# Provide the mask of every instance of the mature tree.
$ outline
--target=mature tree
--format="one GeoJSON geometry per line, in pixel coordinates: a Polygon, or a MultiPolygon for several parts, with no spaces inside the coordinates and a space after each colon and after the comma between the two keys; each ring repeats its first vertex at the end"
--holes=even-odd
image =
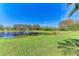
{"type": "Polygon", "coordinates": [[[4,28],[4,26],[2,25],[0,25],[0,30],[3,30],[4,28]]]}
{"type": "Polygon", "coordinates": [[[39,30],[40,29],[40,25],[35,25],[35,24],[30,27],[34,30],[39,30]]]}
{"type": "Polygon", "coordinates": [[[14,29],[10,26],[6,26],[5,29],[10,30],[14,29]]]}
{"type": "Polygon", "coordinates": [[[16,24],[12,27],[17,31],[22,31],[26,30],[26,26],[23,24],[16,24]]]}
{"type": "Polygon", "coordinates": [[[64,30],[68,30],[69,26],[73,25],[73,20],[71,19],[67,19],[62,21],[59,23],[59,29],[64,30]]]}
{"type": "Polygon", "coordinates": [[[32,26],[30,25],[26,25],[26,29],[27,29],[31,30],[32,26]]]}
{"type": "Polygon", "coordinates": [[[20,24],[16,24],[12,27],[16,30],[19,31],[23,31],[28,29],[31,30],[39,30],[40,28],[40,26],[38,25],[32,25],[20,24]]]}

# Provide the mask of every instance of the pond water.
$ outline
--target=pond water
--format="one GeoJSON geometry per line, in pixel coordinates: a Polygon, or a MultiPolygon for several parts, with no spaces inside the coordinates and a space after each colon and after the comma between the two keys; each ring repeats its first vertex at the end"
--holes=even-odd
{"type": "Polygon", "coordinates": [[[1,32],[0,35],[1,38],[13,38],[18,35],[31,35],[33,33],[31,32],[1,32]]]}
{"type": "Polygon", "coordinates": [[[0,32],[0,37],[3,38],[14,38],[16,36],[12,33],[8,32],[2,32],[1,34],[0,32]]]}

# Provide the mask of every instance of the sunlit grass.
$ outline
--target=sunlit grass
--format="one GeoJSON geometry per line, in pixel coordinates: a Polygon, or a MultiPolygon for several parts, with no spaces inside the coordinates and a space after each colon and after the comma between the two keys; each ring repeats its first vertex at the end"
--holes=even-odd
{"type": "MultiPolygon", "coordinates": [[[[40,56],[43,55],[41,56],[47,55],[45,56],[50,55],[51,57],[51,55],[55,56],[59,55],[63,55],[63,54],[62,50],[61,50],[57,48],[58,44],[58,42],[63,42],[61,41],[70,39],[79,38],[79,32],[77,31],[67,31],[69,32],[65,31],[58,31],[60,32],[55,35],[52,34],[50,35],[45,34],[47,35],[43,34],[39,35],[34,35],[28,36],[26,35],[22,36],[24,35],[20,36],[15,37],[17,38],[8,39],[0,38],[0,55],[18,55],[23,56],[21,55],[25,56],[25,55],[29,56],[32,55],[30,56],[37,55],[35,56],[40,55],[40,56]]],[[[48,31],[49,33],[53,33],[53,31],[48,31]]],[[[72,55],[74,55],[73,53],[72,55]]]]}

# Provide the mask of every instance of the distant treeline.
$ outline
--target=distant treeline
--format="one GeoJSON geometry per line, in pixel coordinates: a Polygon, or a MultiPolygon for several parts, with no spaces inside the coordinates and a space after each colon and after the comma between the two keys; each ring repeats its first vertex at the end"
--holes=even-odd
{"type": "Polygon", "coordinates": [[[50,30],[51,31],[57,29],[53,27],[41,27],[40,25],[36,24],[32,25],[22,24],[16,24],[12,26],[8,26],[6,27],[2,25],[0,25],[0,30],[6,30],[4,29],[11,30],[16,30],[20,31],[27,30],[43,30],[47,31],[50,30]]]}
{"type": "Polygon", "coordinates": [[[0,30],[6,30],[4,29],[11,30],[16,30],[20,31],[25,30],[39,30],[52,31],[56,30],[65,31],[78,31],[79,29],[79,21],[74,21],[71,19],[64,19],[66,20],[62,20],[59,24],[57,28],[55,27],[41,27],[40,25],[36,24],[32,25],[22,24],[16,24],[10,27],[11,26],[4,27],[6,26],[0,25],[0,30]]]}

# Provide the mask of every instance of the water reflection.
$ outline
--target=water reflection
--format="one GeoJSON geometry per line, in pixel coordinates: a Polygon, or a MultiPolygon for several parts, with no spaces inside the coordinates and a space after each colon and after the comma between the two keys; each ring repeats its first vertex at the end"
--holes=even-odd
{"type": "Polygon", "coordinates": [[[34,33],[30,32],[1,32],[0,35],[1,38],[13,38],[18,35],[32,35],[34,33]]]}
{"type": "Polygon", "coordinates": [[[13,33],[9,32],[2,32],[1,34],[0,32],[0,37],[3,38],[14,38],[15,36],[13,33]]]}

